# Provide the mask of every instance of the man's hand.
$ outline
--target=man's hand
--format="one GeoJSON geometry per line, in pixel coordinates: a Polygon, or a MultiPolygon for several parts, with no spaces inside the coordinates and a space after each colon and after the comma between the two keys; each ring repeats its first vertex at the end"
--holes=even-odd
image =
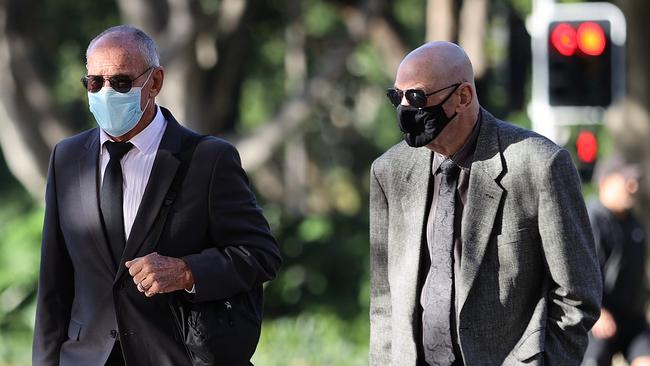
{"type": "Polygon", "coordinates": [[[139,291],[144,293],[148,298],[159,293],[167,293],[183,289],[190,290],[194,283],[193,277],[190,269],[182,259],[164,256],[162,256],[155,252],[145,256],[136,258],[125,263],[139,291]]]}
{"type": "Polygon", "coordinates": [[[616,323],[613,317],[609,311],[603,308],[600,315],[598,321],[593,325],[592,332],[595,338],[602,339],[607,339],[612,337],[616,334],[617,328],[616,323]]]}

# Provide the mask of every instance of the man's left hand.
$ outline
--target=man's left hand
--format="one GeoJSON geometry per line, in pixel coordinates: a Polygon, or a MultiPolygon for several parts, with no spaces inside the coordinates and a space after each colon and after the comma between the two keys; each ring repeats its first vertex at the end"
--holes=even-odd
{"type": "Polygon", "coordinates": [[[148,297],[161,293],[166,293],[184,289],[191,289],[194,283],[191,270],[183,260],[178,258],[163,256],[155,252],[145,256],[136,258],[125,263],[131,276],[139,291],[144,293],[148,297]]]}

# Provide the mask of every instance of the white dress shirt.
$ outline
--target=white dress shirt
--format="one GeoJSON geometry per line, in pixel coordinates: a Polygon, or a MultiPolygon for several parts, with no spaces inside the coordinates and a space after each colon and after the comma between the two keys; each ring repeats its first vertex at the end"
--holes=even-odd
{"type": "MultiPolygon", "coordinates": [[[[167,124],[165,119],[161,112],[160,108],[156,105],[156,114],[152,122],[143,130],[129,140],[134,146],[121,160],[123,179],[123,212],[124,220],[125,238],[128,239],[150,175],[158,148],[167,124]]],[[[103,183],[104,173],[107,165],[110,159],[110,156],[104,144],[107,141],[112,141],[109,135],[100,129],[100,141],[101,145],[100,154],[100,190],[103,183]]]]}

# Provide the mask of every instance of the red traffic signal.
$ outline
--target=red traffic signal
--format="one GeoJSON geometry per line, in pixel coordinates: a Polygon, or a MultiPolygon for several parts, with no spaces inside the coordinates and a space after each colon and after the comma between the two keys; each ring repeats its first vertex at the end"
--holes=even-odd
{"type": "Polygon", "coordinates": [[[594,21],[580,23],[576,29],[573,25],[566,22],[562,22],[555,25],[551,32],[551,43],[557,52],[565,56],[573,56],[578,49],[584,54],[592,56],[598,56],[603,53],[607,44],[607,39],[601,26],[594,21]]]}
{"type": "Polygon", "coordinates": [[[579,25],[577,33],[577,40],[578,48],[587,55],[594,56],[598,56],[602,54],[607,44],[607,40],[604,32],[601,26],[594,22],[586,22],[579,25]]]}
{"type": "Polygon", "coordinates": [[[576,30],[570,25],[566,23],[560,23],[552,30],[551,37],[551,42],[554,48],[561,54],[565,56],[572,56],[575,52],[577,47],[576,34],[576,30]]]}
{"type": "Polygon", "coordinates": [[[576,142],[576,152],[579,162],[586,164],[591,164],[595,162],[597,157],[598,149],[598,144],[597,139],[595,135],[592,131],[586,130],[582,130],[578,135],[576,142]]]}

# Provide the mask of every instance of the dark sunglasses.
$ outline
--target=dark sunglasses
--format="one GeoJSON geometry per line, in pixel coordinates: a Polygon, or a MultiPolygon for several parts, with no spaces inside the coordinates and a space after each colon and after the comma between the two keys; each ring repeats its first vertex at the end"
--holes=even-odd
{"type": "Polygon", "coordinates": [[[95,93],[101,90],[105,80],[108,80],[111,87],[116,91],[120,93],[126,93],[131,90],[134,81],[142,76],[155,66],[151,66],[132,80],[128,75],[121,74],[109,76],[97,75],[86,75],[81,78],[81,82],[88,92],[95,93]]]}
{"type": "Polygon", "coordinates": [[[401,103],[404,96],[411,106],[418,108],[422,108],[426,106],[428,97],[432,95],[442,91],[453,87],[457,87],[461,85],[461,83],[456,83],[429,93],[425,93],[422,89],[409,89],[405,91],[395,88],[387,88],[386,94],[388,98],[394,107],[398,107],[401,103]]]}

